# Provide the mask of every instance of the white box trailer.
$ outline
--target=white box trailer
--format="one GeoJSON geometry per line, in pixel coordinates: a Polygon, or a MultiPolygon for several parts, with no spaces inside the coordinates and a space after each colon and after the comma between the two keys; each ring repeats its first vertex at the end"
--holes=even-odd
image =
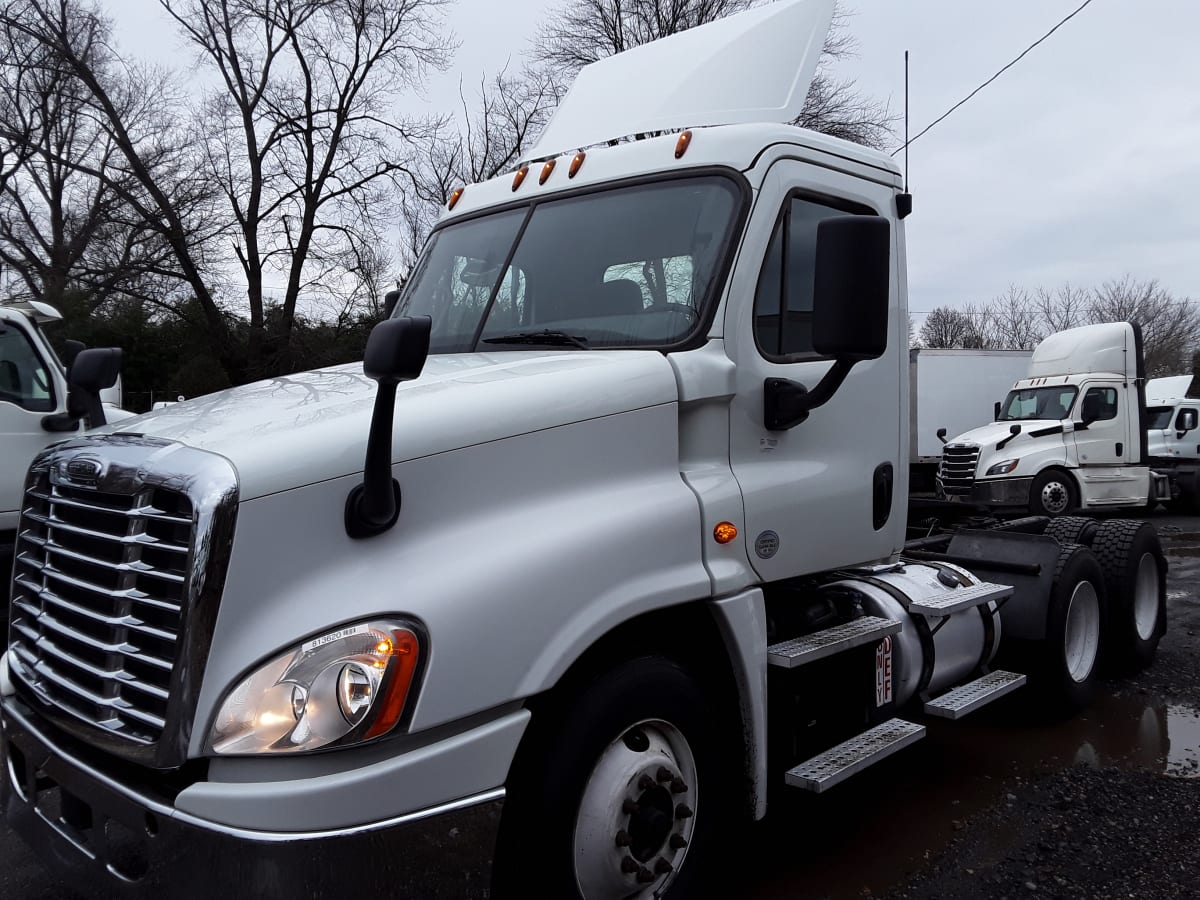
{"type": "Polygon", "coordinates": [[[991,350],[914,348],[909,351],[910,365],[910,456],[912,471],[912,490],[919,493],[933,491],[933,479],[942,455],[943,442],[936,433],[944,427],[946,435],[957,435],[993,420],[995,405],[1004,398],[1015,382],[1025,377],[1032,354],[1031,350],[991,350]]]}

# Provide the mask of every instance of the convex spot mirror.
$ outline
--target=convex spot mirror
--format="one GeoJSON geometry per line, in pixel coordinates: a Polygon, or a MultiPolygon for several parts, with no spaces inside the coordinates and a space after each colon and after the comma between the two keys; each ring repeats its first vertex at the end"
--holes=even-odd
{"type": "Polygon", "coordinates": [[[813,346],[818,353],[847,363],[881,357],[887,348],[891,241],[889,220],[878,216],[842,216],[821,221],[817,228],[814,292],[813,346]]]}

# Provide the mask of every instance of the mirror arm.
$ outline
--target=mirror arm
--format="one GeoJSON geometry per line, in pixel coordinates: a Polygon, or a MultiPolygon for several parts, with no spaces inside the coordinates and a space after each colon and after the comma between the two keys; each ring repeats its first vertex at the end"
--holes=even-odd
{"type": "Polygon", "coordinates": [[[350,536],[355,538],[370,537],[390,529],[398,519],[401,503],[400,484],[391,474],[392,434],[397,383],[381,381],[376,394],[368,441],[363,473],[363,483],[354,488],[346,500],[345,527],[350,536]]]}
{"type": "Polygon", "coordinates": [[[810,412],[829,401],[841,385],[857,360],[846,358],[839,358],[810,392],[803,384],[782,378],[767,378],[764,382],[764,424],[767,429],[773,431],[787,430],[805,421],[810,412]]]}

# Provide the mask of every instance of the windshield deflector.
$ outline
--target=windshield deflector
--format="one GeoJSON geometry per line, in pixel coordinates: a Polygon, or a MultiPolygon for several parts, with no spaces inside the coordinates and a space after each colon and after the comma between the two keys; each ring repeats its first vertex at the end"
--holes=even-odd
{"type": "Polygon", "coordinates": [[[722,175],[701,175],[639,184],[550,199],[449,224],[435,232],[395,312],[395,316],[431,316],[430,353],[518,350],[533,346],[670,349],[692,340],[706,321],[717,294],[743,200],[738,183],[722,175]]]}
{"type": "Polygon", "coordinates": [[[1069,417],[1077,392],[1077,387],[1068,385],[1039,387],[1019,389],[1010,391],[1002,405],[998,421],[1037,420],[1041,419],[1058,421],[1069,417]]]}

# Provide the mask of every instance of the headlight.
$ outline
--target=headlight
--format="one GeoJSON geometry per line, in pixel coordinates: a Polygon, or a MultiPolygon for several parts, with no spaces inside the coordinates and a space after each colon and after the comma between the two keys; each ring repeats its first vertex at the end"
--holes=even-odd
{"type": "Polygon", "coordinates": [[[993,465],[986,471],[986,476],[1000,475],[1009,474],[1018,466],[1019,459],[1009,459],[993,465]]]}
{"type": "Polygon", "coordinates": [[[259,667],[228,694],[217,713],[209,740],[216,754],[286,753],[356,743],[377,737],[393,729],[402,715],[420,656],[418,635],[407,625],[377,621],[357,624],[317,637],[259,667]]]}

